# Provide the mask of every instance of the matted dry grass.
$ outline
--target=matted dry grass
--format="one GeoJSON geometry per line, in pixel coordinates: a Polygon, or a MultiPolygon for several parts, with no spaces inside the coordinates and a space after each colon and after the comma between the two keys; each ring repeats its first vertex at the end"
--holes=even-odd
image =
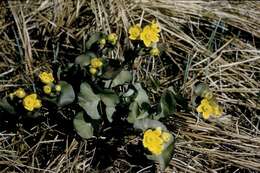
{"type": "MultiPolygon", "coordinates": [[[[207,83],[216,95],[217,99],[224,108],[225,115],[218,120],[204,121],[200,119],[194,109],[183,111],[181,104],[176,114],[171,116],[167,125],[176,136],[176,147],[174,155],[166,172],[260,172],[260,49],[260,1],[214,1],[144,0],[140,1],[128,0],[60,0],[35,2],[31,0],[22,2],[14,1],[1,2],[0,19],[0,90],[3,95],[17,86],[34,86],[34,73],[44,68],[50,68],[53,63],[58,61],[65,64],[73,61],[75,57],[83,52],[84,43],[88,35],[95,31],[102,31],[106,33],[115,32],[119,34],[121,45],[117,44],[117,50],[110,57],[123,59],[122,53],[130,41],[126,39],[128,27],[135,23],[142,23],[157,19],[161,25],[162,31],[161,36],[164,43],[167,56],[152,60],[145,57],[138,57],[137,66],[137,78],[144,81],[149,81],[152,77],[160,81],[161,85],[160,89],[152,92],[155,96],[162,89],[171,85],[189,101],[192,93],[192,86],[198,81],[207,83]]],[[[91,146],[91,141],[83,142],[75,139],[73,134],[68,133],[58,125],[52,122],[46,121],[27,132],[22,126],[17,126],[16,131],[0,127],[0,164],[1,172],[99,172],[106,172],[89,167],[95,156],[95,147],[91,146]]],[[[137,167],[140,172],[150,172],[152,165],[145,167],[133,165],[119,157],[105,171],[110,172],[133,172],[133,167],[137,167]]],[[[188,107],[192,108],[190,102],[188,107]]]]}

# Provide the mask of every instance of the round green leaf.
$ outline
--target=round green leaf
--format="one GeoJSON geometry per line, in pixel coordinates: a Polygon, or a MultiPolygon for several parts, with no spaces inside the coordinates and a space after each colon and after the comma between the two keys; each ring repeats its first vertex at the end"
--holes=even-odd
{"type": "Polygon", "coordinates": [[[149,114],[145,111],[140,110],[140,108],[137,102],[132,102],[129,107],[130,112],[129,113],[127,120],[129,123],[133,123],[138,120],[143,119],[147,117],[148,117],[149,114]]]}
{"type": "Polygon", "coordinates": [[[208,86],[207,85],[203,83],[200,83],[194,86],[194,92],[197,96],[201,96],[203,93],[204,92],[209,90],[208,86]]]}
{"type": "Polygon", "coordinates": [[[62,89],[61,90],[60,97],[59,95],[58,101],[58,105],[60,106],[64,106],[69,104],[73,102],[75,98],[75,94],[72,86],[68,83],[64,81],[62,81],[58,84],[60,84],[62,89]]]}
{"type": "Polygon", "coordinates": [[[100,97],[104,104],[105,104],[106,108],[105,111],[106,109],[107,120],[108,118],[109,122],[110,122],[114,121],[112,119],[113,113],[114,113],[116,109],[115,108],[116,106],[119,102],[119,98],[116,94],[112,93],[103,93],[99,95],[101,96],[100,97]]]}
{"type": "Polygon", "coordinates": [[[77,58],[76,56],[75,63],[80,65],[82,67],[89,65],[90,63],[91,58],[97,57],[96,56],[96,54],[92,52],[88,51],[90,52],[86,52],[85,54],[79,55],[77,58]]]}
{"type": "Polygon", "coordinates": [[[163,151],[160,155],[156,157],[156,159],[159,163],[161,170],[164,170],[168,165],[172,158],[174,151],[174,141],[172,140],[163,151]]]}
{"type": "Polygon", "coordinates": [[[88,139],[92,137],[93,137],[93,131],[94,131],[92,126],[91,123],[87,123],[84,119],[84,117],[83,112],[81,112],[77,114],[73,121],[73,125],[79,135],[83,138],[88,139]]]}
{"type": "Polygon", "coordinates": [[[97,42],[103,37],[103,33],[99,32],[97,32],[92,35],[91,36],[87,41],[86,44],[86,49],[89,50],[92,46],[93,44],[97,42]]]}
{"type": "Polygon", "coordinates": [[[123,70],[113,79],[111,87],[116,87],[114,86],[122,85],[128,82],[131,82],[133,77],[131,73],[129,71],[123,70]]]}
{"type": "Polygon", "coordinates": [[[86,112],[92,119],[100,119],[100,115],[98,111],[98,105],[100,101],[100,97],[93,92],[91,86],[87,83],[85,82],[81,84],[80,88],[80,92],[78,97],[79,103],[79,104],[86,112]]]}
{"type": "Polygon", "coordinates": [[[160,118],[162,117],[166,117],[174,113],[176,109],[176,102],[174,94],[171,90],[167,89],[168,90],[165,90],[161,97],[160,102],[160,106],[161,112],[159,116],[160,118]]]}
{"type": "Polygon", "coordinates": [[[149,98],[146,92],[142,87],[140,83],[136,83],[135,85],[134,83],[134,87],[135,87],[137,91],[137,95],[135,99],[135,101],[139,104],[137,105],[142,106],[143,103],[150,103],[149,98]]]}
{"type": "Polygon", "coordinates": [[[6,97],[1,100],[0,101],[0,108],[1,108],[7,112],[11,114],[15,114],[16,112],[14,108],[8,101],[6,97]]]}

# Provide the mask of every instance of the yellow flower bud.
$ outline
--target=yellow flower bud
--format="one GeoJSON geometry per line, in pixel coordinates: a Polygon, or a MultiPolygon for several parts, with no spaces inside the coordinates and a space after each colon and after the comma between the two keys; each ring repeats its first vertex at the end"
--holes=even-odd
{"type": "Polygon", "coordinates": [[[115,45],[117,41],[118,38],[116,34],[114,33],[110,33],[112,34],[109,34],[107,38],[109,42],[113,45],[115,45]]]}
{"type": "Polygon", "coordinates": [[[163,132],[161,136],[164,142],[169,142],[171,138],[171,134],[166,132],[163,132]]]}
{"type": "Polygon", "coordinates": [[[9,96],[12,101],[15,95],[15,93],[10,93],[9,96]]]}
{"type": "Polygon", "coordinates": [[[19,98],[24,98],[26,94],[24,90],[25,89],[20,88],[16,90],[14,94],[19,98]]]}
{"type": "Polygon", "coordinates": [[[160,52],[158,48],[152,48],[150,51],[150,55],[153,56],[157,56],[161,53],[160,52]]]}
{"type": "Polygon", "coordinates": [[[103,63],[100,58],[93,58],[92,60],[91,58],[90,64],[92,68],[98,68],[102,67],[103,63]]]}
{"type": "Polygon", "coordinates": [[[92,67],[91,66],[90,70],[89,70],[92,75],[95,75],[97,73],[97,69],[92,67]]]}
{"type": "Polygon", "coordinates": [[[45,85],[43,88],[44,93],[46,94],[50,94],[52,89],[52,86],[50,85],[45,85]]]}
{"type": "Polygon", "coordinates": [[[102,46],[104,46],[106,44],[106,40],[107,39],[103,38],[99,40],[99,44],[102,46]]]}
{"type": "Polygon", "coordinates": [[[61,85],[57,84],[55,87],[55,90],[58,92],[62,91],[61,90],[61,85]]]}

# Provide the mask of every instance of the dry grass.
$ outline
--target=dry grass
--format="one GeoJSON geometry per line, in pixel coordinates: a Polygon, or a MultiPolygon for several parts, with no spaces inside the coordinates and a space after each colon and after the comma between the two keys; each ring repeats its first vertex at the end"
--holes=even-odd
{"type": "MultiPolygon", "coordinates": [[[[200,81],[207,83],[215,93],[219,102],[223,105],[225,114],[221,119],[206,122],[199,118],[194,110],[183,113],[181,105],[176,114],[171,117],[167,124],[177,138],[175,153],[167,172],[260,172],[260,49],[260,2],[254,1],[184,1],[162,0],[151,1],[111,0],[79,0],[75,1],[63,0],[55,0],[51,2],[47,0],[36,3],[32,1],[22,3],[17,1],[1,2],[0,21],[0,89],[3,96],[8,91],[18,86],[34,86],[33,74],[43,68],[51,68],[51,64],[57,60],[64,64],[72,61],[75,57],[83,52],[84,42],[88,34],[98,30],[108,33],[115,32],[121,37],[121,43],[129,44],[129,40],[125,38],[128,27],[134,23],[141,23],[148,22],[155,18],[160,22],[162,29],[161,37],[165,45],[167,57],[152,60],[145,57],[138,57],[138,78],[147,82],[152,77],[160,81],[161,89],[172,84],[184,97],[191,99],[192,87],[195,82],[200,81]]],[[[94,172],[90,166],[95,156],[95,148],[89,148],[89,142],[80,142],[74,139],[73,135],[67,134],[52,122],[45,122],[26,132],[23,127],[17,128],[17,131],[9,131],[0,127],[0,166],[1,172],[10,172],[14,170],[18,172],[83,172],[94,172]],[[34,142],[28,143],[27,138],[34,142]]],[[[130,171],[133,166],[125,160],[116,159],[106,172],[123,172],[130,171]]],[[[121,59],[125,46],[118,44],[117,49],[110,57],[121,59]]],[[[151,168],[150,167],[138,169],[142,172],[151,168]]]]}

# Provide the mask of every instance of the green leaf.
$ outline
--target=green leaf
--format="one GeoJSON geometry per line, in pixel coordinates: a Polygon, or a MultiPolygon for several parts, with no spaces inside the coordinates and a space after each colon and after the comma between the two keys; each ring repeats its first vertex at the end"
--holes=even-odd
{"type": "Polygon", "coordinates": [[[100,97],[94,93],[91,87],[88,83],[85,82],[81,84],[80,88],[80,92],[78,97],[79,103],[79,104],[86,112],[92,119],[100,119],[100,115],[98,111],[98,105],[100,101],[100,97]]]}
{"type": "Polygon", "coordinates": [[[88,51],[87,53],[86,51],[86,54],[79,55],[75,60],[75,63],[78,64],[82,67],[89,65],[90,63],[91,58],[97,57],[96,56],[96,54],[92,52],[88,51]]]}
{"type": "Polygon", "coordinates": [[[170,89],[166,89],[163,93],[160,100],[160,105],[161,113],[159,115],[160,119],[162,117],[166,117],[174,113],[176,109],[176,102],[174,94],[170,89]]]}
{"type": "Polygon", "coordinates": [[[114,79],[122,70],[122,66],[120,61],[118,60],[112,59],[108,59],[107,63],[108,64],[104,65],[103,70],[104,73],[100,76],[102,79],[114,79]]]}
{"type": "Polygon", "coordinates": [[[173,156],[174,150],[174,142],[173,140],[170,142],[169,143],[164,150],[160,155],[156,157],[156,159],[159,163],[161,170],[163,170],[167,167],[173,156]]]}
{"type": "Polygon", "coordinates": [[[15,114],[16,112],[14,108],[8,101],[6,97],[1,100],[0,101],[0,108],[1,108],[5,111],[11,114],[15,114]]]}
{"type": "Polygon", "coordinates": [[[135,99],[135,101],[139,104],[137,105],[142,106],[143,103],[150,103],[149,98],[146,92],[142,87],[140,83],[136,83],[135,85],[134,83],[134,87],[135,87],[137,91],[137,95],[135,99]]]}
{"type": "Polygon", "coordinates": [[[137,102],[132,102],[129,107],[130,112],[129,113],[127,120],[129,123],[133,123],[138,120],[146,118],[149,115],[148,112],[141,110],[140,109],[140,108],[137,102]]]}
{"type": "Polygon", "coordinates": [[[111,87],[116,87],[114,86],[122,85],[128,82],[131,82],[132,78],[133,78],[131,73],[129,71],[123,70],[113,79],[111,87]]]}
{"type": "Polygon", "coordinates": [[[145,119],[138,120],[134,122],[134,128],[143,130],[144,131],[151,128],[154,129],[158,128],[156,127],[161,127],[163,131],[167,131],[167,130],[166,126],[159,121],[155,120],[152,120],[147,118],[145,119]]]}
{"type": "Polygon", "coordinates": [[[130,88],[123,94],[123,97],[130,97],[134,95],[135,94],[135,90],[130,88]]]}
{"type": "Polygon", "coordinates": [[[86,49],[89,50],[92,46],[92,45],[100,40],[103,36],[104,35],[100,32],[97,32],[95,33],[90,37],[86,43],[86,49]]]}
{"type": "Polygon", "coordinates": [[[100,97],[103,102],[106,106],[106,110],[105,108],[106,112],[107,118],[109,121],[110,122],[114,121],[112,119],[113,113],[114,113],[116,109],[115,108],[118,103],[119,103],[119,99],[118,95],[117,95],[114,93],[104,93],[100,94],[100,97]]]}
{"type": "Polygon", "coordinates": [[[92,126],[91,123],[88,123],[85,121],[83,112],[81,112],[77,114],[73,121],[73,125],[79,135],[83,138],[89,139],[89,138],[93,137],[93,131],[94,131],[92,126]]]}
{"type": "Polygon", "coordinates": [[[199,83],[195,85],[193,89],[195,94],[198,96],[202,96],[202,95],[204,92],[209,90],[208,86],[206,84],[202,83],[199,83]]]}
{"type": "Polygon", "coordinates": [[[62,89],[61,90],[60,97],[59,95],[58,102],[58,106],[64,106],[69,104],[73,102],[75,98],[75,94],[72,86],[68,83],[64,81],[62,81],[58,84],[60,84],[62,89]]]}

